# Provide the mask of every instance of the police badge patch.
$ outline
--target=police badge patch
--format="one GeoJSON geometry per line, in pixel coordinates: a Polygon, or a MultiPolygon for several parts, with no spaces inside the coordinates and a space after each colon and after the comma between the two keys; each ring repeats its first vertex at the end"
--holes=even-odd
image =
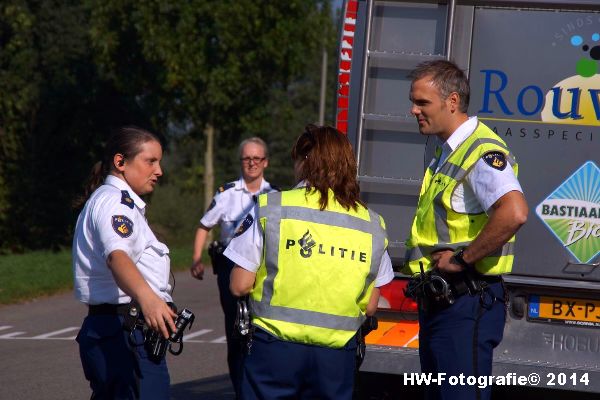
{"type": "Polygon", "coordinates": [[[482,158],[485,162],[487,164],[493,168],[501,171],[505,169],[507,164],[505,155],[499,151],[491,151],[484,154],[482,158]]]}
{"type": "Polygon", "coordinates": [[[122,193],[121,204],[123,204],[132,209],[134,208],[134,202],[132,198],[130,196],[127,190],[122,190],[121,193],[122,193]]]}
{"type": "Polygon", "coordinates": [[[245,232],[252,225],[254,221],[252,215],[248,214],[242,223],[240,224],[235,233],[234,238],[239,236],[245,232]]]}
{"type": "Polygon", "coordinates": [[[114,230],[120,237],[125,238],[130,237],[133,232],[133,222],[127,217],[123,215],[113,215],[112,218],[112,226],[114,230]]]}

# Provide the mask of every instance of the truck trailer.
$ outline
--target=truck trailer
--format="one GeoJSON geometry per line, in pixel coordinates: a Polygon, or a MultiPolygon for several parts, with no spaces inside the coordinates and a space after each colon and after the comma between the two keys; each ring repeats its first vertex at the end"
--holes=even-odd
{"type": "Polygon", "coordinates": [[[363,200],[386,219],[390,254],[396,272],[394,281],[382,289],[377,328],[367,336],[367,352],[360,371],[372,374],[400,375],[419,371],[417,306],[403,291],[410,277],[398,272],[404,263],[405,246],[414,214],[424,171],[434,152],[434,140],[421,135],[410,109],[408,73],[424,60],[450,59],[466,71],[472,89],[468,115],[475,115],[505,140],[519,162],[519,178],[530,209],[528,223],[517,233],[513,271],[504,277],[510,297],[503,340],[494,352],[493,375],[538,376],[541,380],[524,385],[600,394],[600,137],[600,1],[494,1],[402,1],[346,0],[342,8],[337,95],[336,127],[347,134],[354,147],[358,162],[358,174],[363,200]]]}

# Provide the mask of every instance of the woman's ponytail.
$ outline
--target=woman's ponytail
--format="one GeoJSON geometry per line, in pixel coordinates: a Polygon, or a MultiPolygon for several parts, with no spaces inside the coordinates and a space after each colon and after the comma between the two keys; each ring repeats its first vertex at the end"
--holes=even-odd
{"type": "Polygon", "coordinates": [[[90,196],[96,189],[102,185],[108,173],[108,169],[103,161],[99,161],[94,164],[91,170],[84,188],[83,194],[75,199],[73,203],[73,208],[78,209],[82,207],[90,196]]]}

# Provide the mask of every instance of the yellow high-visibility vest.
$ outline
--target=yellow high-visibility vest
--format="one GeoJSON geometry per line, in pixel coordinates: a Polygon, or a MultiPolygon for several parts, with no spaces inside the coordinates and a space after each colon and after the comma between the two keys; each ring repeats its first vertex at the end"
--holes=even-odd
{"type": "MultiPolygon", "coordinates": [[[[514,173],[518,175],[518,165],[503,140],[483,124],[479,123],[475,131],[452,152],[436,173],[432,166],[427,169],[420,192],[419,201],[409,237],[406,243],[407,249],[407,262],[403,270],[404,273],[413,274],[420,271],[420,262],[426,271],[431,268],[431,253],[443,249],[456,249],[468,246],[478,235],[488,220],[487,213],[471,214],[454,211],[450,200],[457,185],[463,181],[471,169],[482,156],[491,151],[498,151],[503,153],[512,166],[514,173]]],[[[476,269],[479,273],[487,275],[497,275],[511,272],[514,256],[514,235],[504,246],[475,264],[476,269]]],[[[438,148],[435,156],[439,159],[442,150],[438,148]]]]}
{"type": "Polygon", "coordinates": [[[383,219],[376,213],[359,205],[356,211],[344,209],[335,199],[330,190],[328,207],[322,212],[319,208],[320,193],[302,188],[288,191],[260,195],[258,217],[264,232],[264,242],[262,262],[257,272],[255,285],[250,294],[252,323],[283,340],[319,345],[334,348],[341,348],[355,335],[365,318],[365,311],[368,304],[383,254],[387,247],[387,241],[383,219]]]}

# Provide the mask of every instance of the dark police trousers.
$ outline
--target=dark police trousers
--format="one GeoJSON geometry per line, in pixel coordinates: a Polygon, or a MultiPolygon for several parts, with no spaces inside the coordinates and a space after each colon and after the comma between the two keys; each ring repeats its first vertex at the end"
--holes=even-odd
{"type": "Polygon", "coordinates": [[[76,340],[79,344],[80,357],[86,379],[90,381],[93,400],[151,399],[162,400],[169,400],[170,379],[165,358],[159,361],[150,359],[143,345],[143,336],[140,328],[134,331],[134,346],[128,341],[129,333],[123,329],[123,317],[118,315],[95,315],[86,317],[76,340]]]}
{"type": "Polygon", "coordinates": [[[239,335],[234,334],[234,327],[236,316],[237,297],[232,295],[229,287],[231,270],[233,269],[234,263],[222,254],[216,255],[217,267],[217,279],[221,306],[224,313],[226,339],[227,341],[227,359],[230,377],[237,397],[239,397],[239,388],[241,376],[242,360],[242,351],[243,343],[239,335]]]}
{"type": "Polygon", "coordinates": [[[505,318],[504,290],[501,282],[491,283],[481,296],[465,294],[457,298],[454,304],[446,307],[432,307],[427,311],[419,312],[419,351],[422,373],[432,373],[436,379],[438,372],[446,373],[445,380],[441,385],[433,384],[426,387],[426,399],[460,400],[491,399],[491,386],[481,389],[474,385],[449,385],[448,377],[463,374],[465,383],[468,376],[490,376],[492,372],[492,364],[493,350],[502,340],[505,318]]]}
{"type": "Polygon", "coordinates": [[[249,353],[244,357],[241,387],[241,400],[276,400],[280,399],[315,400],[352,400],[356,358],[357,339],[354,335],[343,348],[338,349],[281,340],[259,328],[255,328],[249,353]]]}

